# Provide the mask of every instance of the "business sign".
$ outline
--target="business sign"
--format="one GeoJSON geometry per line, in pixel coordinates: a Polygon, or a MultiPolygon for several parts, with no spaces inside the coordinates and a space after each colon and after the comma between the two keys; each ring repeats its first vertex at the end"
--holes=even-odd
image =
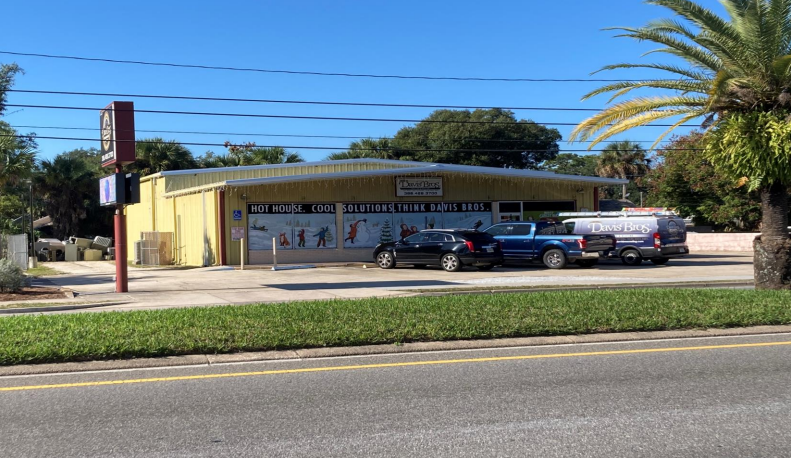
{"type": "Polygon", "coordinates": [[[106,177],[100,179],[99,183],[100,187],[100,206],[110,206],[132,204],[140,203],[140,175],[136,173],[115,173],[106,177]]]}
{"type": "Polygon", "coordinates": [[[243,239],[244,237],[245,232],[245,228],[243,227],[231,227],[231,237],[232,241],[239,241],[243,239]]]}
{"type": "Polygon", "coordinates": [[[288,204],[251,203],[247,205],[248,218],[249,250],[271,250],[273,237],[279,249],[333,249],[337,247],[336,219],[335,215],[336,207],[334,203],[310,203],[288,204]]]}
{"type": "Polygon", "coordinates": [[[442,196],[442,177],[396,177],[395,181],[396,187],[396,196],[401,197],[421,197],[442,196]]]}
{"type": "Polygon", "coordinates": [[[117,204],[117,176],[121,174],[114,174],[100,179],[100,206],[112,206],[117,204]]]}
{"type": "Polygon", "coordinates": [[[123,165],[135,162],[135,142],[134,109],[133,102],[113,102],[100,112],[101,150],[101,163],[103,167],[118,165],[123,165]]]}

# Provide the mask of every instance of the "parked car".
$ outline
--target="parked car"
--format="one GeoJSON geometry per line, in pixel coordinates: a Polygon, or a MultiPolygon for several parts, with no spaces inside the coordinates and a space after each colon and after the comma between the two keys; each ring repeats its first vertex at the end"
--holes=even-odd
{"type": "Polygon", "coordinates": [[[657,265],[664,265],[673,257],[678,257],[690,254],[686,242],[686,227],[684,221],[681,217],[673,215],[649,215],[629,216],[625,215],[614,217],[590,217],[566,219],[564,223],[568,231],[575,234],[602,234],[613,235],[617,242],[617,249],[612,252],[611,256],[620,258],[625,265],[638,266],[646,259],[657,265]]]}
{"type": "Polygon", "coordinates": [[[374,250],[373,256],[379,268],[388,269],[394,268],[398,264],[410,264],[416,267],[424,267],[428,265],[439,265],[445,270],[451,272],[459,271],[465,266],[474,266],[481,270],[489,270],[503,261],[502,251],[499,242],[486,233],[470,230],[425,230],[404,238],[398,241],[379,244],[374,250]]]}
{"type": "Polygon", "coordinates": [[[586,268],[595,266],[600,258],[606,258],[615,247],[615,237],[608,235],[573,235],[569,234],[564,224],[559,222],[541,221],[537,222],[513,222],[499,223],[489,227],[485,231],[501,243],[505,261],[541,261],[546,266],[553,269],[562,269],[570,262],[586,268]]]}

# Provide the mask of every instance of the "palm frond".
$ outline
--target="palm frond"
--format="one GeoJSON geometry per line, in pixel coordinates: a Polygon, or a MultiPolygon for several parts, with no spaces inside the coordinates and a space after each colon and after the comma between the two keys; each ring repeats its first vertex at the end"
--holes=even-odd
{"type": "Polygon", "coordinates": [[[607,85],[592,91],[582,97],[583,101],[598,95],[611,92],[615,92],[608,101],[609,103],[621,96],[633,90],[643,88],[668,89],[680,92],[684,94],[689,93],[708,94],[710,90],[710,83],[704,82],[685,80],[646,80],[648,81],[630,82],[623,82],[607,85]]]}
{"type": "Polygon", "coordinates": [[[707,72],[697,71],[673,65],[665,64],[657,64],[653,63],[649,64],[637,64],[622,63],[618,64],[608,65],[590,74],[593,75],[602,71],[620,69],[627,69],[640,68],[661,70],[676,74],[692,80],[701,81],[709,81],[711,78],[711,72],[707,72]]]}

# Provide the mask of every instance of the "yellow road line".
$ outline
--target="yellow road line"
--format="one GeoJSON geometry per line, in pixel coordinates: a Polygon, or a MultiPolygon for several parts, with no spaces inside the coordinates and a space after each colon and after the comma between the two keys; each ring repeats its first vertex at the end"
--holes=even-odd
{"type": "Polygon", "coordinates": [[[87,387],[162,382],[196,380],[286,374],[322,372],[401,367],[456,364],[541,359],[638,354],[645,353],[658,353],[705,350],[782,346],[791,345],[791,341],[776,342],[701,346],[602,351],[529,355],[474,358],[464,359],[436,360],[358,365],[352,365],[276,370],[198,375],[131,379],[43,385],[0,387],[0,392],[82,387],[87,387]]]}

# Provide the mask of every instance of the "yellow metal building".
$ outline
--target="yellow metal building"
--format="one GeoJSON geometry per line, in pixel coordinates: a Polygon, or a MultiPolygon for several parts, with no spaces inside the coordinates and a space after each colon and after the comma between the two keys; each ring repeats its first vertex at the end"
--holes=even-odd
{"type": "Polygon", "coordinates": [[[484,228],[489,224],[505,220],[539,219],[560,211],[598,211],[598,186],[622,184],[623,180],[554,174],[550,172],[373,159],[350,160],[162,172],[141,179],[141,203],[126,207],[129,261],[136,260],[135,244],[145,232],[158,232],[172,238],[172,258],[176,264],[203,266],[240,264],[243,255],[245,264],[266,264],[272,262],[274,247],[280,263],[370,261],[373,246],[381,240],[397,239],[407,233],[428,228],[484,228]]]}

